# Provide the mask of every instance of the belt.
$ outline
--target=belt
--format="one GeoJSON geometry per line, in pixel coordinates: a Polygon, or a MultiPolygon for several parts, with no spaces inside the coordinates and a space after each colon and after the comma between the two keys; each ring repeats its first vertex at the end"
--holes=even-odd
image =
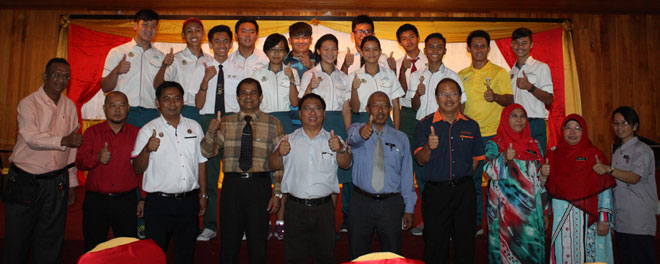
{"type": "Polygon", "coordinates": [[[361,189],[358,187],[354,185],[354,189],[356,192],[368,197],[374,200],[378,201],[387,199],[392,197],[399,196],[400,196],[400,193],[399,192],[393,193],[373,194],[361,189]]]}
{"type": "Polygon", "coordinates": [[[470,182],[472,181],[472,177],[463,177],[455,180],[445,181],[428,181],[425,183],[434,186],[442,186],[447,185],[451,187],[455,187],[455,186],[466,182],[470,182]]]}
{"type": "Polygon", "coordinates": [[[68,165],[61,169],[41,174],[33,174],[25,171],[16,166],[14,163],[11,163],[10,168],[15,171],[19,174],[35,176],[35,179],[44,179],[53,178],[62,174],[66,172],[66,170],[67,170],[75,165],[75,163],[68,164],[68,165]]]}
{"type": "Polygon", "coordinates": [[[289,194],[286,199],[295,202],[302,204],[309,207],[312,206],[316,206],[324,204],[332,200],[331,196],[329,195],[325,197],[320,198],[306,199],[298,198],[289,194]]]}
{"type": "Polygon", "coordinates": [[[148,193],[151,194],[159,196],[176,199],[184,199],[187,197],[193,196],[197,196],[198,190],[199,189],[196,189],[188,192],[176,193],[168,193],[158,192],[148,193]]]}
{"type": "Polygon", "coordinates": [[[110,198],[110,199],[122,197],[128,194],[134,193],[134,194],[136,193],[135,188],[127,191],[114,193],[104,193],[88,190],[86,191],[97,195],[102,196],[106,198],[110,198]]]}
{"type": "Polygon", "coordinates": [[[244,172],[240,173],[236,172],[225,172],[224,175],[226,176],[235,177],[239,177],[245,179],[256,177],[270,177],[270,172],[244,172]]]}

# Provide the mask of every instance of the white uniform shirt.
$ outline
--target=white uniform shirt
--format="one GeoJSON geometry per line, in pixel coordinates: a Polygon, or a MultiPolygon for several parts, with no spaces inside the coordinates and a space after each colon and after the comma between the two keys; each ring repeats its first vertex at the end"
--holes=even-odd
{"type": "MultiPolygon", "coordinates": [[[[237,101],[236,92],[236,87],[228,88],[227,83],[228,76],[235,76],[239,73],[232,71],[232,68],[228,67],[230,61],[226,60],[222,63],[225,83],[224,84],[224,94],[225,112],[230,113],[236,113],[240,111],[240,108],[237,101]]],[[[215,114],[215,104],[217,89],[218,74],[217,74],[209,80],[206,95],[205,103],[203,107],[199,112],[201,114],[215,114]]],[[[194,94],[196,95],[199,91],[200,86],[205,74],[205,69],[203,63],[200,67],[199,65],[194,72],[190,82],[189,87],[194,88],[194,94]]],[[[215,67],[217,72],[220,63],[214,59],[206,65],[215,67]]]]}
{"type": "Polygon", "coordinates": [[[104,77],[108,76],[113,69],[119,64],[125,54],[126,56],[126,61],[130,62],[130,70],[124,74],[119,74],[116,86],[113,90],[123,92],[128,98],[130,107],[136,107],[140,106],[146,108],[155,109],[155,90],[153,86],[153,82],[164,58],[165,54],[160,51],[153,46],[145,51],[132,39],[131,41],[113,48],[109,52],[106,58],[102,75],[104,77]]]}
{"type": "Polygon", "coordinates": [[[253,72],[264,66],[268,65],[269,60],[263,51],[255,49],[251,55],[247,58],[242,57],[238,49],[228,56],[227,62],[224,64],[223,70],[231,74],[226,74],[224,89],[229,90],[233,89],[234,93],[239,83],[244,79],[252,76],[253,72]]]}
{"type": "Polygon", "coordinates": [[[200,67],[204,68],[204,63],[209,64],[214,60],[213,57],[207,54],[202,51],[202,56],[199,58],[195,55],[186,47],[185,49],[174,54],[174,63],[168,67],[165,74],[165,80],[170,81],[174,81],[182,85],[185,91],[184,98],[184,104],[190,106],[195,106],[195,95],[199,88],[199,84],[194,87],[191,81],[197,68],[200,67]]]}
{"type": "Polygon", "coordinates": [[[180,122],[176,128],[171,125],[161,116],[145,124],[139,131],[132,154],[135,157],[140,154],[152,135],[154,128],[156,131],[156,135],[160,140],[159,148],[155,151],[150,153],[148,167],[144,173],[143,182],[143,190],[147,192],[153,192],[176,193],[187,192],[199,188],[198,178],[199,174],[198,168],[198,164],[208,161],[201,153],[201,142],[204,135],[201,127],[196,121],[181,116],[180,122]]]}
{"type": "MultiPolygon", "coordinates": [[[[355,52],[354,54],[353,52],[354,60],[353,64],[349,67],[347,72],[350,73],[354,72],[360,69],[361,67],[361,57],[360,53],[355,52]]],[[[379,65],[383,67],[389,68],[387,61],[388,56],[383,53],[382,53],[378,61],[379,65]]],[[[338,58],[337,65],[340,69],[343,64],[345,58],[346,52],[342,52],[344,53],[338,54],[338,58]]],[[[353,51],[355,51],[354,48],[353,51]]]]}
{"type": "Polygon", "coordinates": [[[326,103],[326,111],[342,111],[342,108],[345,102],[350,100],[351,92],[351,80],[349,80],[348,76],[335,67],[331,74],[329,75],[323,71],[320,62],[318,65],[309,70],[304,73],[300,84],[298,88],[299,92],[298,98],[302,98],[312,78],[313,74],[315,74],[317,78],[321,78],[318,88],[312,89],[312,92],[322,97],[326,103]]]}
{"type": "Polygon", "coordinates": [[[517,87],[516,82],[517,78],[523,78],[524,76],[522,72],[523,70],[528,78],[529,82],[533,84],[535,87],[551,94],[553,94],[553,84],[550,70],[547,64],[534,59],[530,56],[522,66],[522,71],[516,66],[514,65],[509,73],[514,96],[514,102],[523,106],[527,112],[528,118],[548,118],[548,112],[545,107],[545,104],[538,99],[527,90],[523,90],[517,87]]]}
{"type": "Polygon", "coordinates": [[[404,96],[405,94],[394,72],[387,67],[379,64],[379,72],[374,75],[373,77],[365,72],[365,68],[364,66],[357,71],[348,75],[352,87],[353,76],[357,73],[357,77],[361,79],[361,84],[357,91],[360,104],[360,108],[359,112],[366,112],[366,105],[367,105],[369,96],[376,91],[381,91],[388,95],[389,99],[393,100],[404,96]]]}
{"type": "MultiPolygon", "coordinates": [[[[289,98],[290,92],[290,86],[291,80],[286,75],[284,71],[284,64],[281,65],[281,69],[277,74],[270,70],[270,64],[261,67],[252,73],[251,77],[257,80],[261,85],[263,93],[263,99],[260,105],[260,110],[266,113],[290,111],[290,102],[289,98]]],[[[300,82],[297,71],[293,69],[294,83],[298,86],[300,82]]]]}
{"type": "Polygon", "coordinates": [[[327,144],[331,134],[322,128],[317,137],[311,138],[305,133],[303,128],[299,128],[289,135],[289,139],[291,150],[287,155],[283,157],[284,173],[281,186],[282,193],[288,193],[298,198],[307,199],[320,198],[325,197],[333,193],[339,193],[339,185],[337,175],[338,164],[336,160],[336,153],[331,150],[327,144]]]}
{"type": "MultiPolygon", "coordinates": [[[[417,61],[415,62],[415,66],[418,72],[428,66],[428,62],[426,56],[420,51],[417,57],[417,61]]],[[[407,59],[411,60],[415,58],[410,58],[407,54],[400,58],[396,62],[396,69],[397,78],[399,78],[400,72],[404,58],[409,58],[407,59]]],[[[411,100],[407,96],[400,98],[400,106],[405,107],[412,108],[411,100]]],[[[410,83],[410,77],[412,68],[412,64],[405,72],[407,82],[410,83]]],[[[407,88],[410,89],[410,87],[407,88]]]]}
{"type": "Polygon", "coordinates": [[[446,78],[450,78],[458,83],[461,91],[461,96],[460,103],[466,103],[467,99],[463,85],[459,75],[455,72],[448,68],[443,63],[436,73],[432,73],[425,66],[412,74],[408,80],[408,90],[406,97],[410,101],[414,97],[420,82],[420,77],[424,75],[424,84],[426,87],[425,94],[420,97],[420,106],[416,113],[416,119],[420,120],[428,115],[437,111],[439,106],[438,106],[435,95],[435,91],[439,82],[446,78]]]}

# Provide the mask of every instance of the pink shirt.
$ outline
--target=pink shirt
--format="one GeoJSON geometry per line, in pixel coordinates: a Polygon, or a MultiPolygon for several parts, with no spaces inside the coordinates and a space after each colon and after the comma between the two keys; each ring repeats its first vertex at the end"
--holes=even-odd
{"type": "MultiPolygon", "coordinates": [[[[68,164],[75,162],[76,149],[71,148],[60,145],[62,138],[79,128],[76,106],[68,97],[61,95],[56,105],[47,95],[42,87],[25,98],[18,104],[18,137],[9,161],[13,163],[21,169],[32,174],[40,174],[64,168],[68,164]]],[[[69,170],[70,188],[78,185],[75,166],[69,170]]]]}

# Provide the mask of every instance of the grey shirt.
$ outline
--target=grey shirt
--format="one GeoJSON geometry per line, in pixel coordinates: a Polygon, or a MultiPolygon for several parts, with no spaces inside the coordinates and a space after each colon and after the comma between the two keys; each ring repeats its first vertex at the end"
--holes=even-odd
{"type": "Polygon", "coordinates": [[[617,232],[642,235],[650,235],[655,236],[656,232],[656,214],[658,203],[658,199],[656,187],[654,156],[653,152],[649,146],[634,137],[634,138],[625,143],[614,152],[612,159],[612,166],[616,169],[633,172],[641,177],[640,181],[636,184],[628,184],[616,179],[617,185],[614,189],[615,209],[615,228],[617,232]]]}

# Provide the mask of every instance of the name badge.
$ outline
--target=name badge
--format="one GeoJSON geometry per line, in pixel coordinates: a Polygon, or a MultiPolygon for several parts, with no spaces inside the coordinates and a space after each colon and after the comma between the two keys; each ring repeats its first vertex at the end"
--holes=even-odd
{"type": "Polygon", "coordinates": [[[588,159],[585,157],[578,157],[577,156],[576,161],[585,161],[588,159]]]}

